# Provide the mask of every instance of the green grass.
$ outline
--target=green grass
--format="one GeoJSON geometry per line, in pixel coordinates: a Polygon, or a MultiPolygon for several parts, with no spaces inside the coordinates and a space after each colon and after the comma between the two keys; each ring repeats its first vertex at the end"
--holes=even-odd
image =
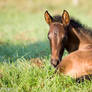
{"type": "MultiPolygon", "coordinates": [[[[45,2],[42,2],[42,3],[35,0],[32,5],[31,10],[29,9],[28,11],[17,9],[16,7],[12,6],[6,6],[5,8],[1,9],[0,10],[0,92],[92,92],[92,81],[87,81],[86,79],[84,83],[77,84],[75,80],[67,76],[62,75],[54,74],[55,69],[51,66],[50,61],[50,52],[49,43],[47,38],[47,34],[49,29],[49,27],[45,22],[44,17],[44,13],[46,9],[46,8],[53,14],[59,12],[57,13],[61,14],[63,9],[68,9],[70,13],[70,15],[78,19],[84,24],[90,26],[88,27],[92,27],[91,18],[92,20],[92,14],[89,9],[89,8],[82,7],[78,6],[78,7],[71,6],[71,4],[66,8],[67,5],[63,6],[57,3],[56,6],[54,2],[52,5],[51,5],[45,2]],[[38,5],[34,7],[34,3],[35,2],[38,5]],[[36,62],[40,62],[40,66],[38,63],[36,62]]],[[[68,54],[65,51],[64,56],[68,54]]],[[[88,6],[89,4],[91,2],[88,2],[88,6]]]]}

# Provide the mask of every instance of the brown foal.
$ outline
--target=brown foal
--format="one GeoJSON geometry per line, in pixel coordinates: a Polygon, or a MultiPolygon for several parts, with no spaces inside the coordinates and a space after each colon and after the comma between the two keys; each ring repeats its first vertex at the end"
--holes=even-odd
{"type": "Polygon", "coordinates": [[[74,78],[79,78],[86,75],[91,75],[92,73],[92,32],[91,30],[86,28],[81,24],[77,21],[69,17],[68,11],[64,10],[62,16],[56,16],[52,17],[48,12],[47,10],[44,15],[45,17],[45,21],[46,19],[47,24],[49,24],[49,28],[48,37],[50,41],[51,53],[51,64],[59,70],[59,72],[64,73],[62,74],[68,75],[74,78]],[[70,54],[62,59],[63,53],[64,53],[64,49],[66,49],[70,54]]]}

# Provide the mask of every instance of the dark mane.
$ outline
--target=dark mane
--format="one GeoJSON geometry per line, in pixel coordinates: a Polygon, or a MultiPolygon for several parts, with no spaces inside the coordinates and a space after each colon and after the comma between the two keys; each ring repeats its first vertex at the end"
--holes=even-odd
{"type": "MultiPolygon", "coordinates": [[[[75,18],[70,18],[70,24],[75,28],[80,28],[78,27],[83,28],[83,26],[79,21],[74,19],[75,18]]],[[[56,16],[53,16],[55,22],[59,22],[62,23],[62,16],[58,15],[54,15],[56,16]]]]}
{"type": "Polygon", "coordinates": [[[76,20],[73,18],[70,19],[70,24],[75,28],[83,28],[85,26],[81,24],[80,21],[76,20]]]}
{"type": "Polygon", "coordinates": [[[91,29],[84,25],[79,22],[81,21],[76,20],[73,18],[71,18],[70,23],[75,29],[78,29],[76,31],[81,34],[83,33],[87,35],[84,36],[90,36],[88,37],[92,38],[92,29],[91,29]]]}
{"type": "MultiPolygon", "coordinates": [[[[92,29],[89,28],[82,24],[81,24],[79,20],[75,20],[75,19],[71,17],[70,19],[70,23],[76,30],[77,28],[76,32],[77,30],[80,34],[82,32],[86,34],[87,35],[89,35],[92,39],[92,29]]],[[[54,16],[53,17],[55,22],[59,22],[62,23],[62,16],[58,15],[54,16]]]]}
{"type": "Polygon", "coordinates": [[[53,16],[54,21],[56,22],[60,22],[61,24],[62,20],[62,16],[58,15],[54,15],[56,16],[53,16]]]}

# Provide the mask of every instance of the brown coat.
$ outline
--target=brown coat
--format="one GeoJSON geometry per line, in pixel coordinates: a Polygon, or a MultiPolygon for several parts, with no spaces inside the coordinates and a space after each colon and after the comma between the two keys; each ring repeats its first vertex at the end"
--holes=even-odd
{"type": "Polygon", "coordinates": [[[65,73],[63,74],[68,75],[74,78],[78,78],[84,76],[84,75],[88,75],[92,74],[92,45],[90,45],[86,46],[86,47],[73,52],[68,55],[69,56],[64,57],[64,59],[62,59],[62,60],[58,66],[56,67],[58,68],[60,72],[65,73]]]}

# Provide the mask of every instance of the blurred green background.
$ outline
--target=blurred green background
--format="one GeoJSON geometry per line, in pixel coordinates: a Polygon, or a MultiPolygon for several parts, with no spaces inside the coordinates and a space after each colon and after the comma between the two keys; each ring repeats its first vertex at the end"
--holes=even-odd
{"type": "Polygon", "coordinates": [[[50,54],[49,45],[47,37],[47,32],[48,34],[49,27],[46,23],[44,17],[44,13],[47,9],[49,11],[51,15],[60,14],[60,16],[65,8],[69,13],[70,15],[76,19],[80,20],[82,24],[84,24],[89,27],[92,27],[92,21],[91,23],[92,17],[92,9],[91,11],[92,5],[92,1],[90,0],[52,0],[54,1],[46,0],[0,0],[0,44],[1,51],[0,52],[1,57],[1,61],[3,56],[4,57],[10,58],[13,57],[14,59],[23,56],[34,57],[38,57],[47,56],[50,54]],[[26,54],[28,55],[25,55],[26,54]]]}

